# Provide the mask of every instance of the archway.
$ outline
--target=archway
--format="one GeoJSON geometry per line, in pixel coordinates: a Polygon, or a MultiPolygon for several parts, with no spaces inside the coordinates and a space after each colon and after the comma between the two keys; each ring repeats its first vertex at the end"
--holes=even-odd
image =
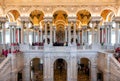
{"type": "Polygon", "coordinates": [[[68,17],[67,19],[68,16],[66,12],[61,10],[56,11],[53,15],[53,22],[56,27],[55,26],[56,34],[56,41],[53,42],[61,43],[64,44],[62,43],[67,42],[65,39],[65,26],[68,22],[68,17]]]}
{"type": "Polygon", "coordinates": [[[78,43],[80,43],[84,45],[85,44],[86,45],[91,44],[91,40],[92,42],[91,38],[91,34],[92,34],[90,30],[90,27],[88,25],[89,23],[91,18],[91,14],[88,10],[84,9],[85,10],[81,10],[76,14],[78,22],[77,20],[78,27],[77,29],[78,33],[78,36],[80,36],[76,39],[78,39],[78,43]],[[81,32],[80,33],[80,31],[81,31],[81,32]]]}
{"type": "Polygon", "coordinates": [[[57,59],[54,63],[54,81],[67,81],[67,64],[65,60],[63,59],[57,59]]]}
{"type": "Polygon", "coordinates": [[[89,59],[85,58],[82,58],[78,60],[78,71],[77,76],[78,80],[76,81],[90,81],[90,63],[89,59]]]}
{"type": "Polygon", "coordinates": [[[31,73],[30,72],[31,80],[32,81],[43,81],[43,63],[42,59],[38,58],[36,58],[32,59],[32,61],[30,63],[30,71],[31,73]]]}
{"type": "MultiPolygon", "coordinates": [[[[4,43],[17,43],[15,42],[19,43],[20,39],[19,38],[19,33],[20,29],[21,28],[17,27],[12,26],[14,27],[9,26],[9,22],[13,22],[17,23],[18,26],[20,22],[19,19],[20,15],[19,11],[15,10],[11,10],[9,11],[8,11],[6,15],[6,19],[7,23],[5,25],[5,39],[8,39],[4,41],[6,42],[4,43]],[[11,34],[13,35],[10,35],[11,34]]],[[[1,24],[1,23],[0,22],[0,24],[1,24]]]]}
{"type": "MultiPolygon", "coordinates": [[[[106,41],[107,43],[112,44],[114,45],[115,44],[115,26],[114,27],[111,26],[111,27],[107,28],[106,26],[104,28],[101,28],[100,32],[101,32],[101,34],[100,34],[100,42],[101,42],[101,44],[104,44],[106,41]],[[107,34],[110,36],[108,37],[107,34]],[[102,34],[102,31],[104,34],[102,34]],[[108,34],[108,32],[111,32],[108,34]],[[106,34],[106,36],[103,35],[106,34]],[[104,32],[103,31],[104,31],[104,32]]],[[[106,9],[101,12],[102,21],[100,23],[101,25],[104,25],[104,24],[106,25],[104,22],[112,22],[113,18],[115,17],[115,14],[114,11],[111,10],[110,9],[106,9]]],[[[119,33],[120,33],[120,30],[119,30],[119,33]]],[[[120,36],[119,37],[120,37],[120,36]]]]}
{"type": "MultiPolygon", "coordinates": [[[[44,17],[44,13],[42,11],[38,10],[35,10],[31,12],[29,16],[30,20],[33,25],[33,26],[29,28],[30,27],[24,29],[28,29],[27,30],[29,33],[29,43],[33,45],[34,45],[39,42],[40,42],[44,41],[41,39],[41,41],[39,40],[41,32],[43,33],[43,29],[45,28],[42,28],[43,23],[40,22],[43,21],[44,17]],[[39,30],[40,30],[40,31],[39,32],[39,30]]],[[[26,38],[24,39],[26,39],[25,42],[28,42],[26,38]]],[[[27,33],[25,32],[23,33],[26,33],[26,37],[27,35],[27,33]]]]}

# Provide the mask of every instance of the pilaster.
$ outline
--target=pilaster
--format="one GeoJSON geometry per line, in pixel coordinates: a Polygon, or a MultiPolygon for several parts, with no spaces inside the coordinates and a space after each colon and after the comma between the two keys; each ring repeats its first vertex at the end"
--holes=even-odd
{"type": "Polygon", "coordinates": [[[20,18],[21,24],[21,44],[24,44],[25,40],[24,39],[24,33],[25,23],[31,22],[30,21],[29,17],[25,16],[21,16],[20,18]]]}
{"type": "Polygon", "coordinates": [[[5,44],[6,43],[5,34],[5,27],[6,17],[0,17],[0,21],[2,24],[2,43],[5,44]]]}
{"type": "Polygon", "coordinates": [[[99,24],[101,20],[101,17],[97,16],[93,16],[91,19],[92,27],[92,48],[94,49],[98,49],[99,47],[100,41],[97,40],[100,40],[100,35],[99,37],[100,31],[100,30],[99,26],[100,28],[99,24]],[[95,27],[97,27],[97,32],[95,32],[95,27]],[[98,38],[97,39],[97,37],[98,37],[98,38]],[[97,46],[97,47],[96,48],[96,46],[97,46]]]}

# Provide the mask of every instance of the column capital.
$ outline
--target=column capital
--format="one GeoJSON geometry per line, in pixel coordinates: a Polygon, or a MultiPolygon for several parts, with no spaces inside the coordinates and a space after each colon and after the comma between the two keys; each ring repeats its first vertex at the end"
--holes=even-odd
{"type": "Polygon", "coordinates": [[[116,16],[118,17],[114,17],[113,20],[114,21],[118,23],[120,22],[120,16],[116,16]]]}
{"type": "Polygon", "coordinates": [[[48,16],[44,17],[44,22],[50,22],[51,24],[52,20],[52,17],[51,16],[48,16]]]}
{"type": "Polygon", "coordinates": [[[1,22],[5,23],[6,21],[6,17],[0,17],[0,22],[1,22]]]}
{"type": "Polygon", "coordinates": [[[68,17],[68,22],[71,23],[71,22],[76,23],[76,17],[75,16],[71,17],[72,16],[68,17]]]}
{"type": "Polygon", "coordinates": [[[82,27],[82,31],[83,30],[87,29],[87,25],[80,26],[82,27]]]}
{"type": "Polygon", "coordinates": [[[21,16],[20,18],[21,22],[30,22],[30,18],[26,16],[21,16]]]}
{"type": "Polygon", "coordinates": [[[91,18],[91,22],[94,22],[92,23],[97,22],[99,23],[100,22],[102,18],[99,16],[92,16],[91,18]]]}
{"type": "Polygon", "coordinates": [[[104,22],[104,25],[111,25],[111,27],[113,23],[111,22],[104,22]]]}
{"type": "Polygon", "coordinates": [[[15,26],[13,27],[17,26],[17,23],[16,22],[9,22],[9,26],[15,26]]]}

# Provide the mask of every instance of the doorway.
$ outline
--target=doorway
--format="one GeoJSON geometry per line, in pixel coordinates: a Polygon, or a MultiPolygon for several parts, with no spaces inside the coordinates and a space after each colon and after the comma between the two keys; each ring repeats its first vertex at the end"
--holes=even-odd
{"type": "Polygon", "coordinates": [[[78,80],[76,81],[90,81],[90,63],[89,59],[85,58],[82,58],[78,60],[78,69],[77,78],[78,80]]]}
{"type": "Polygon", "coordinates": [[[67,64],[65,60],[63,59],[57,59],[54,63],[54,81],[67,81],[67,64]]]}
{"type": "Polygon", "coordinates": [[[43,81],[43,63],[42,59],[38,58],[34,58],[34,60],[33,58],[30,65],[31,71],[31,75],[30,73],[31,77],[31,81],[43,81]]]}

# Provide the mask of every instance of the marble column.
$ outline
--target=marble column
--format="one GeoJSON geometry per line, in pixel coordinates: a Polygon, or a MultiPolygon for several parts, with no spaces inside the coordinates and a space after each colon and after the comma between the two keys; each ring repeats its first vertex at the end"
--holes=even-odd
{"type": "Polygon", "coordinates": [[[97,39],[99,34],[97,33],[101,33],[99,31],[99,29],[96,33],[95,29],[96,27],[99,28],[99,24],[101,20],[101,17],[99,16],[93,16],[92,18],[91,16],[92,29],[92,48],[95,49],[99,49],[99,45],[97,45],[98,39],[97,39]]]}
{"type": "Polygon", "coordinates": [[[2,34],[1,32],[2,36],[2,44],[5,44],[6,43],[5,34],[5,27],[6,17],[0,17],[0,20],[2,28],[2,34]]]}
{"type": "Polygon", "coordinates": [[[69,25],[68,28],[68,44],[70,47],[71,43],[71,25],[69,25]]]}
{"type": "Polygon", "coordinates": [[[112,30],[111,32],[112,28],[110,25],[109,29],[108,34],[109,32],[109,40],[108,41],[110,45],[111,43],[111,34],[112,30]]]}
{"type": "Polygon", "coordinates": [[[20,17],[21,21],[21,44],[24,44],[25,40],[24,39],[24,27],[26,22],[27,24],[30,20],[28,16],[22,16],[20,17]]]}
{"type": "Polygon", "coordinates": [[[97,81],[97,69],[96,65],[91,65],[91,81],[97,81]]]}
{"type": "Polygon", "coordinates": [[[78,42],[80,45],[80,28],[78,28],[78,42]]]}
{"type": "Polygon", "coordinates": [[[10,43],[12,43],[12,27],[11,26],[9,27],[10,31],[10,43]]]}
{"type": "Polygon", "coordinates": [[[27,64],[25,66],[24,64],[23,72],[23,76],[22,74],[23,80],[24,81],[31,81],[30,78],[30,66],[31,65],[27,64]]]}
{"type": "Polygon", "coordinates": [[[65,42],[67,42],[67,35],[68,37],[67,33],[68,31],[67,30],[67,25],[65,28],[65,42]]]}
{"type": "Polygon", "coordinates": [[[39,30],[37,27],[37,42],[40,42],[39,30]]]}
{"type": "Polygon", "coordinates": [[[118,44],[119,42],[119,23],[117,21],[115,29],[115,43],[118,44]]]}
{"type": "Polygon", "coordinates": [[[101,43],[104,43],[104,26],[101,26],[101,43]]]}
{"type": "Polygon", "coordinates": [[[98,29],[96,30],[98,30],[97,39],[97,43],[100,44],[100,25],[98,25],[98,29]]]}
{"type": "Polygon", "coordinates": [[[20,31],[18,27],[17,31],[18,35],[17,33],[17,42],[20,43],[20,31]]]}
{"type": "Polygon", "coordinates": [[[74,30],[73,34],[74,32],[73,36],[74,34],[73,41],[73,45],[76,45],[76,24],[74,22],[74,30]]]}
{"type": "Polygon", "coordinates": [[[41,44],[43,41],[43,37],[42,28],[40,28],[40,40],[41,44]]]}
{"type": "Polygon", "coordinates": [[[46,46],[48,44],[47,39],[47,35],[48,37],[47,32],[47,23],[45,23],[45,44],[46,46]]]}
{"type": "Polygon", "coordinates": [[[6,42],[6,33],[5,24],[6,23],[2,22],[2,44],[5,44],[6,42]]]}
{"type": "Polygon", "coordinates": [[[54,35],[54,44],[56,41],[56,27],[54,25],[54,31],[53,29],[54,35]]]}
{"type": "Polygon", "coordinates": [[[53,43],[53,38],[52,40],[53,36],[52,38],[53,27],[52,24],[48,24],[50,25],[50,44],[52,47],[53,43]]]}
{"type": "MultiPolygon", "coordinates": [[[[72,55],[74,56],[72,56],[70,61],[71,61],[70,65],[71,71],[67,72],[67,74],[70,74],[70,81],[77,81],[77,66],[76,68],[77,64],[77,61],[76,56],[72,55]]],[[[69,70],[69,67],[68,68],[69,70]]],[[[68,81],[69,81],[69,80],[68,79],[68,81]]]]}
{"type": "Polygon", "coordinates": [[[93,22],[92,29],[92,45],[96,44],[95,43],[95,37],[94,34],[95,36],[95,32],[94,28],[95,26],[93,22]]]}
{"type": "Polygon", "coordinates": [[[108,42],[108,29],[105,25],[105,43],[107,46],[108,42]]]}
{"type": "Polygon", "coordinates": [[[16,43],[16,26],[14,26],[14,43],[16,43]]]}
{"type": "Polygon", "coordinates": [[[27,44],[29,44],[29,28],[27,28],[27,44]]]}
{"type": "MultiPolygon", "coordinates": [[[[44,73],[44,81],[54,81],[52,80],[53,78],[52,72],[54,71],[50,71],[53,69],[50,69],[54,67],[51,67],[50,60],[49,56],[50,58],[49,54],[46,54],[44,57],[44,67],[43,65],[44,69],[43,68],[44,72],[43,75],[44,73]]],[[[54,63],[53,64],[54,66],[54,63]]]]}
{"type": "Polygon", "coordinates": [[[113,21],[116,23],[114,24],[115,30],[115,44],[117,45],[119,42],[119,27],[120,23],[119,25],[120,21],[120,17],[118,16],[117,16],[113,18],[113,21]]]}
{"type": "Polygon", "coordinates": [[[24,22],[21,22],[21,44],[24,44],[24,22]]]}

